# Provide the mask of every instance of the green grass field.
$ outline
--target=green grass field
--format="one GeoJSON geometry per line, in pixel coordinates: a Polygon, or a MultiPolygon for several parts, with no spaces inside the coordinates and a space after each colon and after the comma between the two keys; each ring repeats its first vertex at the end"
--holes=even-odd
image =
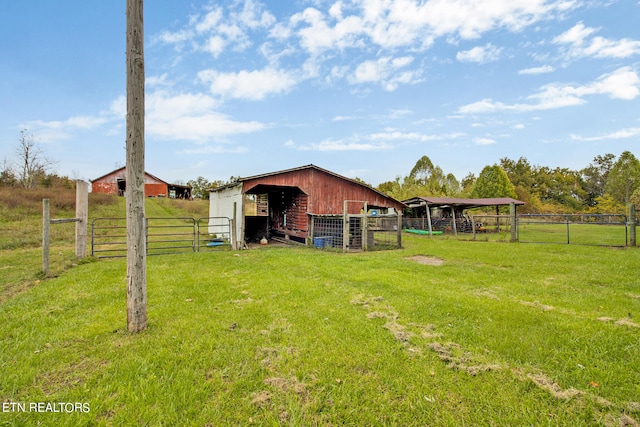
{"type": "MultiPolygon", "coordinates": [[[[55,278],[39,276],[40,253],[35,244],[0,251],[0,426],[148,425],[152,426],[319,425],[502,425],[632,426],[640,423],[640,258],[636,248],[525,244],[484,241],[477,242],[404,234],[404,250],[344,254],[307,248],[269,246],[241,252],[225,251],[148,257],[148,330],[135,335],[126,331],[126,262],[122,259],[77,262],[67,237],[51,248],[55,278]]],[[[186,209],[167,200],[147,200],[148,216],[182,216],[186,209]]],[[[114,210],[124,209],[120,201],[94,205],[100,216],[112,216],[114,210]]],[[[24,215],[22,225],[37,222],[37,215],[24,215]]]]}

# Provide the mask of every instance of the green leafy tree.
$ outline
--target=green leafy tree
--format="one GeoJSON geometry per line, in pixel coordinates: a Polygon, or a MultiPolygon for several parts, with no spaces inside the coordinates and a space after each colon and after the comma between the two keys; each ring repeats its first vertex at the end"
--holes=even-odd
{"type": "Polygon", "coordinates": [[[508,197],[515,198],[517,197],[514,186],[509,179],[504,169],[498,165],[491,166],[487,166],[483,169],[475,183],[471,196],[475,198],[485,198],[508,197]]]}
{"type": "Polygon", "coordinates": [[[636,211],[640,210],[640,187],[636,189],[631,196],[630,201],[630,203],[635,205],[636,207],[636,211]]]}
{"type": "Polygon", "coordinates": [[[610,194],[617,202],[626,205],[630,203],[631,196],[640,185],[640,162],[630,151],[625,151],[620,156],[611,169],[608,175],[605,187],[606,192],[610,194]]]}
{"type": "Polygon", "coordinates": [[[583,182],[583,187],[587,194],[586,204],[589,206],[595,206],[596,202],[595,199],[604,195],[605,191],[605,187],[608,175],[613,166],[615,159],[615,155],[609,153],[602,156],[599,155],[595,157],[590,165],[580,171],[583,182]]]}
{"type": "Polygon", "coordinates": [[[10,164],[5,160],[2,167],[2,170],[0,170],[0,186],[7,187],[14,187],[17,183],[17,179],[13,170],[10,164]]]}
{"type": "Polygon", "coordinates": [[[418,160],[403,184],[409,187],[418,195],[425,196],[429,195],[436,196],[454,196],[459,194],[461,190],[460,184],[453,174],[445,174],[443,170],[439,166],[435,166],[428,156],[424,155],[418,160]]]}
{"type": "Polygon", "coordinates": [[[222,181],[208,181],[205,177],[200,176],[196,179],[187,181],[187,185],[192,188],[192,197],[197,198],[208,200],[209,198],[209,190],[211,189],[226,184],[222,181]]]}
{"type": "Polygon", "coordinates": [[[512,184],[516,187],[520,186],[530,192],[534,185],[534,181],[533,168],[525,157],[521,157],[516,161],[506,158],[500,159],[500,166],[503,168],[512,184]]]}
{"type": "Polygon", "coordinates": [[[463,197],[470,197],[471,194],[476,181],[476,175],[471,172],[469,172],[462,180],[460,183],[461,187],[460,195],[463,197]]]}

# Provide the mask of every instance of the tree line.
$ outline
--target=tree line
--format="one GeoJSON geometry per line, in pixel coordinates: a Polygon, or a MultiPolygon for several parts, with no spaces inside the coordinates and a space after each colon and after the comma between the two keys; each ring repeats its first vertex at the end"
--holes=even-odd
{"type": "Polygon", "coordinates": [[[613,154],[597,155],[589,165],[579,171],[566,168],[533,165],[524,157],[515,160],[504,157],[496,164],[484,167],[478,177],[471,172],[460,181],[452,173],[446,173],[426,156],[421,157],[407,176],[382,183],[375,188],[399,200],[422,196],[475,198],[496,197],[509,197],[523,201],[527,204],[518,210],[525,213],[626,213],[630,202],[640,206],[640,162],[630,151],[625,151],[617,157],[613,154]]]}
{"type": "MultiPolygon", "coordinates": [[[[376,189],[400,201],[420,196],[479,198],[492,197],[509,197],[523,201],[527,204],[518,210],[524,213],[626,213],[628,204],[640,205],[640,161],[629,151],[625,151],[618,156],[610,153],[596,156],[589,165],[580,170],[573,170],[566,168],[533,165],[524,157],[515,160],[504,157],[497,164],[485,166],[477,177],[471,172],[460,181],[451,173],[447,173],[426,155],[419,159],[406,177],[397,176],[394,180],[381,183],[376,189]]],[[[65,176],[60,176],[50,170],[55,163],[44,155],[33,136],[23,129],[15,150],[17,160],[12,163],[5,160],[0,168],[0,187],[59,187],[74,188],[74,181],[65,176]]],[[[237,181],[238,177],[231,176],[227,181],[219,180],[210,181],[201,176],[186,182],[192,188],[193,198],[209,199],[209,189],[237,181]]]]}

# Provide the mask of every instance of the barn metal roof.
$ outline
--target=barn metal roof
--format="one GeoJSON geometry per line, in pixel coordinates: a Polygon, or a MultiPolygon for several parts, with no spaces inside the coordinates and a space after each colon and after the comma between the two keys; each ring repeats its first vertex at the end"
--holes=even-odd
{"type": "Polygon", "coordinates": [[[362,182],[349,178],[343,176],[312,164],[308,165],[277,171],[251,176],[238,178],[237,181],[223,185],[222,186],[210,189],[209,191],[218,191],[237,185],[240,183],[267,177],[278,175],[310,169],[314,169],[324,173],[366,188],[377,193],[382,196],[399,204],[402,205],[403,203],[362,182]]]}
{"type": "MultiPolygon", "coordinates": [[[[124,166],[116,169],[101,176],[92,180],[88,180],[93,183],[100,180],[104,178],[117,172],[124,171],[126,170],[126,166],[124,166]]],[[[166,184],[168,184],[167,182],[154,175],[151,174],[145,171],[144,173],[151,178],[166,184]]],[[[176,184],[171,184],[174,185],[176,184]]]]}
{"type": "Polygon", "coordinates": [[[524,202],[511,198],[458,198],[436,197],[415,197],[402,201],[409,207],[429,206],[432,207],[461,207],[467,209],[478,207],[511,205],[509,204],[513,203],[516,205],[524,205],[524,202]]]}

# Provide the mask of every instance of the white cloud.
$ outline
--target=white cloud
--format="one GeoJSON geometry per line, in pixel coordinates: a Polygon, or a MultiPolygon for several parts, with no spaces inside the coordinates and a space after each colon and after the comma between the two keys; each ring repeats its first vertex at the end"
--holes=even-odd
{"type": "Polygon", "coordinates": [[[257,30],[268,29],[273,26],[276,20],[272,14],[265,10],[261,3],[251,0],[228,2],[226,9],[219,6],[206,6],[205,13],[191,17],[188,25],[184,28],[173,32],[169,31],[162,32],[157,39],[163,43],[174,45],[178,49],[188,42],[197,50],[210,53],[215,59],[228,48],[242,51],[252,45],[250,33],[257,30]]]}
{"type": "Polygon", "coordinates": [[[575,26],[553,39],[553,42],[560,45],[567,46],[567,53],[570,57],[579,58],[585,57],[606,58],[627,58],[640,53],[640,41],[626,38],[617,40],[613,40],[598,36],[596,37],[590,37],[600,29],[587,27],[581,22],[575,25],[575,26]]]}
{"type": "Polygon", "coordinates": [[[485,63],[497,61],[499,59],[502,48],[498,48],[490,43],[484,46],[478,46],[466,51],[459,51],[456,55],[456,59],[461,62],[468,62],[485,63]]]}
{"type": "Polygon", "coordinates": [[[389,130],[385,132],[374,133],[368,136],[372,140],[399,141],[416,141],[425,142],[439,140],[447,140],[459,138],[465,135],[464,133],[432,134],[433,135],[416,132],[402,132],[393,130],[389,130]]]}
{"type": "Polygon", "coordinates": [[[201,94],[171,94],[160,90],[146,97],[146,128],[149,135],[162,139],[173,140],[185,140],[203,143],[212,140],[222,140],[232,135],[243,133],[252,133],[262,130],[267,126],[257,121],[242,122],[233,120],[227,116],[213,110],[219,103],[214,98],[201,94]]]}
{"type": "Polygon", "coordinates": [[[534,103],[520,104],[507,104],[486,99],[460,107],[458,112],[465,114],[482,113],[501,111],[512,111],[521,112],[552,109],[580,105],[586,103],[585,97],[595,95],[605,95],[613,99],[632,100],[640,95],[640,76],[630,67],[622,67],[610,73],[603,74],[595,81],[589,84],[577,86],[555,83],[543,86],[537,94],[531,95],[527,99],[535,101],[534,103]]]}
{"type": "Polygon", "coordinates": [[[303,151],[318,151],[322,152],[341,151],[379,151],[391,149],[393,147],[386,143],[377,143],[361,142],[358,137],[351,137],[353,138],[341,139],[327,139],[320,142],[311,144],[298,146],[292,141],[286,141],[285,146],[303,151]]]}
{"type": "Polygon", "coordinates": [[[286,71],[268,67],[262,70],[231,72],[227,73],[214,70],[206,70],[198,72],[198,77],[201,81],[210,85],[210,90],[214,95],[218,95],[224,98],[255,100],[261,100],[269,95],[289,92],[297,83],[295,77],[286,71]]]}
{"type": "Polygon", "coordinates": [[[167,44],[180,44],[192,39],[194,34],[188,30],[178,30],[180,31],[172,32],[168,31],[164,31],[158,36],[159,40],[167,44]]]}
{"type": "Polygon", "coordinates": [[[165,73],[159,76],[150,76],[146,77],[145,81],[145,85],[147,88],[157,86],[171,86],[171,83],[167,80],[168,76],[167,73],[165,73]]]}
{"type": "MultiPolygon", "coordinates": [[[[218,145],[214,146],[206,145],[201,147],[183,150],[182,152],[188,154],[239,154],[248,152],[248,149],[245,147],[231,147],[218,145]]],[[[192,169],[196,168],[194,166],[192,169]]]]}
{"type": "Polygon", "coordinates": [[[497,144],[497,141],[494,140],[489,138],[479,137],[473,140],[476,145],[482,145],[480,146],[489,145],[497,144]]]}
{"type": "Polygon", "coordinates": [[[506,28],[512,31],[518,31],[538,21],[550,18],[555,14],[562,13],[576,6],[576,1],[517,0],[479,0],[475,1],[463,0],[432,0],[407,11],[428,24],[433,34],[437,36],[448,35],[458,35],[464,39],[474,39],[489,31],[499,28],[506,28]]]}
{"type": "Polygon", "coordinates": [[[204,15],[200,20],[194,22],[195,26],[195,31],[198,33],[204,33],[208,32],[213,31],[223,18],[223,10],[219,7],[215,7],[204,15]]]}
{"type": "Polygon", "coordinates": [[[387,91],[393,91],[397,89],[400,84],[410,84],[420,81],[420,70],[402,71],[400,70],[410,65],[414,58],[409,56],[396,58],[386,57],[375,60],[371,60],[365,61],[359,65],[348,79],[351,84],[361,84],[370,83],[379,84],[387,91]]]}
{"type": "Polygon", "coordinates": [[[584,141],[593,141],[612,140],[625,139],[632,138],[640,136],[640,128],[626,128],[604,135],[589,137],[585,137],[574,134],[570,135],[573,140],[584,141]]]}
{"type": "Polygon", "coordinates": [[[519,32],[525,27],[578,7],[579,2],[575,0],[434,0],[427,1],[407,0],[354,0],[334,2],[326,14],[312,6],[292,16],[287,27],[278,27],[276,34],[282,37],[294,34],[299,38],[300,45],[312,55],[318,55],[327,50],[352,48],[371,43],[387,50],[409,45],[421,50],[431,46],[436,38],[451,36],[467,39],[476,39],[486,32],[501,28],[519,32]]]}
{"type": "Polygon", "coordinates": [[[526,75],[533,75],[549,73],[555,71],[555,68],[549,65],[544,65],[544,66],[529,68],[520,70],[517,74],[526,75]]]}

